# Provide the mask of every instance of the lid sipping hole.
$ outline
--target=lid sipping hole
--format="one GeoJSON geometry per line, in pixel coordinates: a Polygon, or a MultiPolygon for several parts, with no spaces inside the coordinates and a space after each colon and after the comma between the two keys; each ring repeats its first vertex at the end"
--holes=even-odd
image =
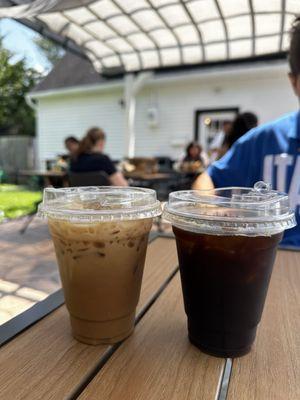
{"type": "Polygon", "coordinates": [[[254,191],[262,193],[265,193],[270,192],[271,188],[271,184],[263,181],[259,181],[254,184],[254,191]]]}

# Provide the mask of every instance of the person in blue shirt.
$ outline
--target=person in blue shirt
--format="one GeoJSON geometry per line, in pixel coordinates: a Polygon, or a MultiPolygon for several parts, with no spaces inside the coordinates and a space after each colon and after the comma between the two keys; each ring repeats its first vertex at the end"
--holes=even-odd
{"type": "MultiPolygon", "coordinates": [[[[292,229],[286,230],[281,244],[300,247],[300,110],[282,117],[276,120],[253,129],[240,138],[222,158],[211,165],[204,174],[200,175],[192,187],[196,189],[208,189],[232,186],[252,187],[258,181],[262,180],[271,184],[274,189],[288,193],[291,207],[295,210],[297,226],[292,229]]],[[[300,99],[300,17],[294,21],[292,29],[289,56],[289,62],[290,70],[289,77],[296,96],[300,99]]]]}

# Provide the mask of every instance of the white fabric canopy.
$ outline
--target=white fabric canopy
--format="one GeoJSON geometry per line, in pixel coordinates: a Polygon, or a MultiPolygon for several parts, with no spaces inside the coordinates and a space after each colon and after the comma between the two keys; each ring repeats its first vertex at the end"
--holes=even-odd
{"type": "MultiPolygon", "coordinates": [[[[43,35],[50,31],[67,46],[75,43],[77,49],[82,50],[92,61],[97,70],[120,67],[127,71],[135,71],[165,67],[223,61],[240,58],[247,58],[281,52],[288,48],[288,32],[294,18],[300,11],[300,0],[294,0],[109,0],[87,1],[66,0],[59,2],[53,0],[53,8],[49,10],[49,1],[46,11],[39,11],[38,15],[29,17],[33,28],[36,23],[43,35]]],[[[19,3],[30,3],[26,1],[19,1],[19,3]]],[[[44,1],[36,0],[32,4],[44,1]]]]}

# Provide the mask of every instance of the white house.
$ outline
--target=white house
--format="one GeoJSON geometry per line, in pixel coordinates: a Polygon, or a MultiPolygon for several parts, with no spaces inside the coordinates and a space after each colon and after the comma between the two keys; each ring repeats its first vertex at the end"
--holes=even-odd
{"type": "MultiPolygon", "coordinates": [[[[197,137],[200,142],[206,145],[205,131],[203,123],[203,116],[224,119],[230,110],[253,111],[258,115],[260,123],[276,118],[283,114],[298,109],[297,100],[290,87],[287,76],[288,66],[285,60],[275,60],[205,67],[197,67],[156,72],[146,83],[137,96],[137,105],[135,123],[136,141],[135,156],[170,156],[175,159],[181,155],[186,144],[197,137]]],[[[125,145],[124,78],[104,78],[95,71],[90,63],[68,53],[46,78],[35,89],[29,96],[29,100],[36,109],[38,142],[38,156],[40,168],[45,166],[45,160],[64,152],[63,142],[65,137],[72,135],[80,138],[89,127],[97,125],[104,129],[108,136],[106,152],[114,159],[119,159],[125,156],[125,145]]]]}

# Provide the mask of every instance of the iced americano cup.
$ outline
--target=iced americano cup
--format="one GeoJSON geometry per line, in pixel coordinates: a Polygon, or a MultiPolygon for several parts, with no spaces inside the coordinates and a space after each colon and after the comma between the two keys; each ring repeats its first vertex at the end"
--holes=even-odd
{"type": "Polygon", "coordinates": [[[236,357],[248,353],[255,338],[257,326],[261,318],[278,244],[282,237],[284,230],[295,226],[294,214],[289,208],[288,195],[271,190],[268,185],[259,181],[252,189],[234,187],[205,191],[180,191],[171,193],[164,211],[164,218],[172,223],[177,245],[185,309],[188,320],[188,331],[190,341],[204,352],[221,357],[236,357]]]}
{"type": "Polygon", "coordinates": [[[42,203],[39,209],[40,215],[48,218],[48,224],[54,244],[67,307],[69,311],[73,335],[78,340],[89,344],[114,343],[122,340],[131,334],[134,327],[135,311],[139,298],[148,238],[153,219],[162,212],[154,190],[141,188],[105,187],[79,187],[58,189],[50,188],[45,189],[42,203]]]}

